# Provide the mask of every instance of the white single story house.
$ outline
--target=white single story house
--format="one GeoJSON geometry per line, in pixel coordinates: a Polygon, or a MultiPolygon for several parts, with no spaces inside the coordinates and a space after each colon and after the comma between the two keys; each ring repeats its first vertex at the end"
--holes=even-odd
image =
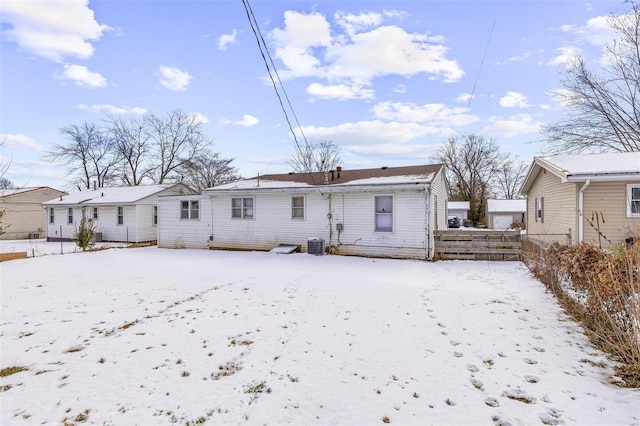
{"type": "Polygon", "coordinates": [[[640,234],[640,152],[564,155],[535,157],[527,173],[520,192],[527,197],[527,233],[536,235],[571,234],[571,243],[590,242],[606,248],[625,243],[628,238],[638,238],[640,234]]]}
{"type": "Polygon", "coordinates": [[[19,239],[44,238],[45,232],[45,215],[41,206],[43,202],[66,195],[66,192],[44,186],[39,187],[27,187],[16,189],[0,189],[0,221],[4,232],[0,235],[0,239],[19,239]]]}
{"type": "Polygon", "coordinates": [[[470,209],[470,201],[449,201],[447,205],[448,209],[448,217],[455,217],[459,219],[461,224],[468,219],[468,212],[470,209]]]}
{"type": "Polygon", "coordinates": [[[67,241],[75,239],[75,234],[82,218],[87,220],[102,241],[108,241],[134,243],[157,241],[158,204],[157,200],[160,195],[190,194],[195,192],[179,182],[178,184],[147,185],[124,187],[106,187],[76,192],[42,203],[46,210],[46,237],[48,241],[67,241]]]}
{"type": "Polygon", "coordinates": [[[512,224],[526,224],[526,199],[488,199],[486,209],[486,222],[488,229],[505,230],[511,229],[512,224]]]}
{"type": "Polygon", "coordinates": [[[280,245],[291,245],[302,251],[326,251],[337,254],[379,257],[432,259],[434,250],[433,230],[447,229],[446,205],[447,191],[442,164],[404,167],[385,167],[373,169],[345,170],[341,168],[328,172],[276,174],[260,176],[208,189],[197,195],[159,197],[159,219],[158,246],[169,248],[200,248],[246,250],[270,250],[280,245]]]}

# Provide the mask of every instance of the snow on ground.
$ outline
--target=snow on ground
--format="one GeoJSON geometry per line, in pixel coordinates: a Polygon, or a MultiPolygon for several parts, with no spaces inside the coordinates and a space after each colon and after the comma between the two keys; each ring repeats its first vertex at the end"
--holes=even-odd
{"type": "MultiPolygon", "coordinates": [[[[46,255],[65,254],[82,251],[75,242],[71,241],[63,242],[48,242],[44,239],[24,239],[22,240],[0,240],[0,253],[26,252],[28,257],[34,257],[46,255]]],[[[123,247],[127,245],[126,243],[99,242],[94,245],[95,248],[108,247],[123,247]]]]}
{"type": "Polygon", "coordinates": [[[149,247],[22,259],[1,263],[1,367],[26,366],[28,370],[0,378],[1,418],[2,425],[80,423],[116,425],[189,424],[279,425],[472,424],[496,425],[577,424],[617,425],[640,424],[640,391],[612,386],[612,362],[591,346],[579,327],[564,315],[554,300],[519,262],[435,262],[255,252],[162,249],[149,247]]]}

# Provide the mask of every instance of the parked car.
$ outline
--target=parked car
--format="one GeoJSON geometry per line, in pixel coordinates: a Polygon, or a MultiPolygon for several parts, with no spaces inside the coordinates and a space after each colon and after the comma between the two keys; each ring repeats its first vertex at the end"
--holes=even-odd
{"type": "Polygon", "coordinates": [[[448,220],[448,228],[459,228],[460,226],[460,222],[458,218],[456,217],[449,217],[448,220]]]}

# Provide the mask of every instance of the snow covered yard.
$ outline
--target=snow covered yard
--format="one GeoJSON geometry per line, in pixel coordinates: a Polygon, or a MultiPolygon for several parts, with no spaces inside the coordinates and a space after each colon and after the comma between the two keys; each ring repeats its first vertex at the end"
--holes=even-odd
{"type": "Polygon", "coordinates": [[[1,263],[1,369],[17,366],[28,369],[0,378],[1,424],[111,424],[115,425],[186,424],[316,424],[321,425],[530,424],[640,424],[640,391],[612,386],[612,364],[589,344],[577,325],[566,318],[552,297],[518,262],[427,262],[297,254],[281,255],[253,252],[160,249],[153,247],[38,257],[1,263]]]}

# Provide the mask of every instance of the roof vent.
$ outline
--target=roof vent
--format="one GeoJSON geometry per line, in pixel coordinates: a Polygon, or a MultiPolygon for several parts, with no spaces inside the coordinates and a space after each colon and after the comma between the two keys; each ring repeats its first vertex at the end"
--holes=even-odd
{"type": "Polygon", "coordinates": [[[388,169],[388,166],[382,166],[381,169],[384,170],[388,169]]]}

